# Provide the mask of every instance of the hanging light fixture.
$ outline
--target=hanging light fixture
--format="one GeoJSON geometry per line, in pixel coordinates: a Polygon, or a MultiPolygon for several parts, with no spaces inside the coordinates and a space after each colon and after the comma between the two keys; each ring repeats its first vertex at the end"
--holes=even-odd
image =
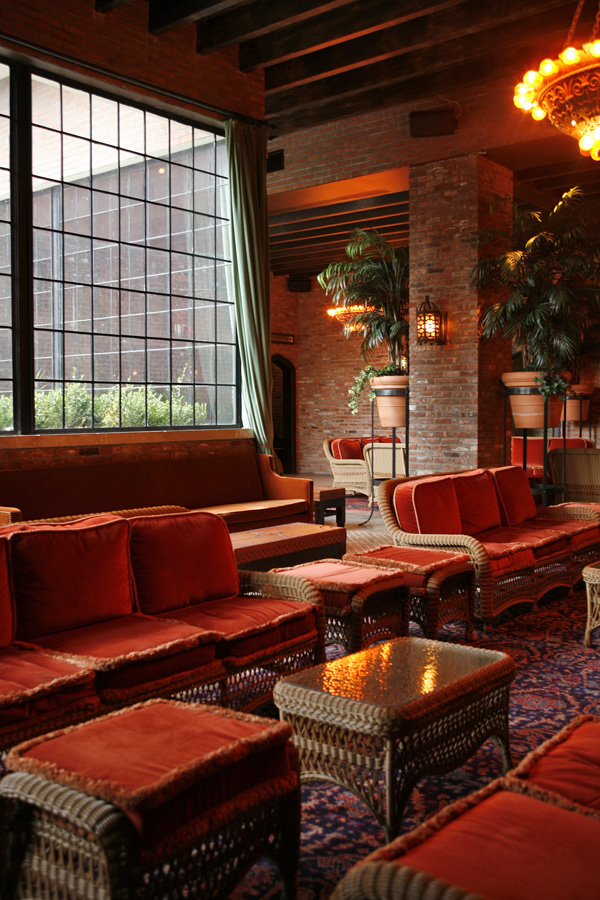
{"type": "Polygon", "coordinates": [[[446,344],[447,340],[447,313],[441,311],[435,304],[431,303],[427,295],[425,300],[417,309],[417,342],[420,344],[446,344]]]}
{"type": "Polygon", "coordinates": [[[600,27],[600,1],[590,41],[577,48],[571,43],[585,0],[579,0],[564,48],[556,59],[546,58],[541,61],[538,70],[530,70],[525,73],[522,81],[515,86],[514,100],[515,106],[530,114],[537,122],[546,118],[560,131],[576,139],[582,154],[600,161],[600,41],[598,34],[600,27]]]}
{"type": "Polygon", "coordinates": [[[364,326],[349,321],[358,314],[365,312],[367,307],[362,304],[353,305],[334,307],[327,310],[327,314],[339,322],[343,327],[346,334],[348,334],[359,331],[364,331],[364,326]]]}

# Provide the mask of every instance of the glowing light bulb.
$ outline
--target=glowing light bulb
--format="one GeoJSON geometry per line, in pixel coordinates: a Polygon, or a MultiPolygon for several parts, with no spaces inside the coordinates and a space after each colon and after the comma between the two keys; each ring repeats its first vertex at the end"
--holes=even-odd
{"type": "Polygon", "coordinates": [[[524,95],[528,93],[529,89],[527,85],[521,82],[522,83],[518,83],[515,87],[515,94],[520,95],[524,95]]]}
{"type": "Polygon", "coordinates": [[[591,43],[589,50],[592,55],[596,57],[600,57],[600,40],[596,40],[591,43]]]}
{"type": "Polygon", "coordinates": [[[558,72],[558,67],[554,61],[549,58],[545,58],[540,64],[539,69],[542,74],[543,75],[547,76],[555,74],[558,72]]]}
{"type": "Polygon", "coordinates": [[[515,93],[513,100],[515,106],[520,109],[524,109],[525,103],[525,99],[522,95],[516,94],[515,93]]]}
{"type": "Polygon", "coordinates": [[[534,106],[531,112],[531,114],[534,120],[539,121],[543,120],[546,116],[546,111],[539,106],[534,106]]]}
{"type": "Polygon", "coordinates": [[[588,133],[582,136],[579,141],[579,147],[581,152],[589,155],[595,141],[593,135],[588,133]]]}
{"type": "Polygon", "coordinates": [[[534,87],[541,81],[541,77],[539,72],[535,70],[530,70],[525,73],[523,79],[524,83],[530,87],[534,87]]]}
{"type": "Polygon", "coordinates": [[[580,57],[578,51],[573,46],[565,48],[559,55],[559,58],[566,64],[575,64],[579,61],[580,57]]]}
{"type": "Polygon", "coordinates": [[[600,161],[600,143],[597,143],[592,147],[591,152],[591,158],[596,161],[600,161]]]}

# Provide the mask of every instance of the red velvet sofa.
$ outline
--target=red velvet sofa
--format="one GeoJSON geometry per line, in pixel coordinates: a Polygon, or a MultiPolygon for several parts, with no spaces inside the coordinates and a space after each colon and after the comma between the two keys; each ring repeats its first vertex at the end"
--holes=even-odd
{"type": "Polygon", "coordinates": [[[203,509],[222,516],[231,531],[295,522],[313,522],[313,485],[311,480],[281,476],[274,471],[272,457],[250,451],[183,458],[167,458],[120,462],[19,469],[0,469],[0,525],[12,521],[72,517],[111,511],[140,513],[146,507],[167,507],[173,509],[203,509]]]}
{"type": "Polygon", "coordinates": [[[18,524],[0,528],[0,750],[25,738],[115,708],[152,697],[188,694],[194,699],[249,711],[269,699],[276,679],[286,673],[324,660],[324,614],[320,597],[309,582],[289,576],[237,571],[228,529],[220,517],[202,511],[126,519],[112,516],[94,516],[66,525],[18,524]]]}
{"type": "Polygon", "coordinates": [[[559,586],[570,588],[580,579],[583,567],[600,555],[600,517],[596,511],[583,505],[564,504],[542,508],[536,507],[526,472],[520,467],[509,466],[441,475],[389,480],[378,486],[378,501],[385,524],[395,544],[462,550],[469,553],[475,572],[477,591],[477,614],[488,631],[499,613],[511,606],[525,602],[534,604],[547,592],[559,586]]]}

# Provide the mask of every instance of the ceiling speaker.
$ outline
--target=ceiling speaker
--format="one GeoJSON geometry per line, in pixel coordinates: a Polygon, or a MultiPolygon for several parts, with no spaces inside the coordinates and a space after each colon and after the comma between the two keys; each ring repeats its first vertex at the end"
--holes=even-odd
{"type": "Polygon", "coordinates": [[[409,114],[410,131],[411,137],[428,137],[454,134],[456,127],[456,118],[454,112],[451,108],[438,109],[423,111],[414,111],[409,114]]]}

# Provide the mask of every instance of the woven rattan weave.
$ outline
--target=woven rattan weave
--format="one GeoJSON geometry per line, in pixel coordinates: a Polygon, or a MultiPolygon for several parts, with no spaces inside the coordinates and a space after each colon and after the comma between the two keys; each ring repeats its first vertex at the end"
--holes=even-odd
{"type": "Polygon", "coordinates": [[[274,688],[274,698],[282,717],[291,724],[300,755],[302,778],[332,781],[352,791],[371,809],[391,840],[400,827],[404,807],[416,782],[425,775],[450,771],[465,762],[486,739],[491,737],[501,751],[506,771],[510,766],[508,719],[509,687],[515,675],[514,661],[504,653],[410,637],[403,637],[284,678],[274,688]]]}
{"type": "Polygon", "coordinates": [[[583,643],[590,648],[592,631],[600,626],[600,562],[586,566],[583,570],[583,578],[586,585],[587,603],[587,619],[583,643]]]}

